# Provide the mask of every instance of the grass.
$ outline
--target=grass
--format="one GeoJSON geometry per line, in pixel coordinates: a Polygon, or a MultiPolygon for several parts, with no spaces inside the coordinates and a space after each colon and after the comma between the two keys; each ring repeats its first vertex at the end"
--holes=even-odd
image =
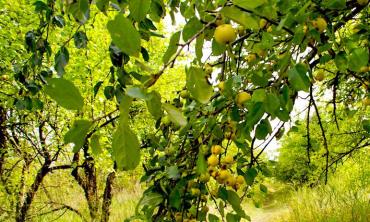
{"type": "Polygon", "coordinates": [[[286,200],[288,203],[290,209],[290,213],[282,221],[293,222],[366,222],[370,221],[370,169],[365,157],[365,161],[358,161],[354,160],[348,162],[343,166],[333,175],[329,179],[329,183],[326,185],[321,185],[314,188],[303,187],[291,193],[290,197],[286,200]]]}
{"type": "MultiPolygon", "coordinates": [[[[253,199],[260,204],[261,208],[256,208],[252,200],[247,198],[242,205],[246,213],[252,218],[252,222],[272,222],[270,221],[291,222],[370,222],[370,169],[367,162],[350,162],[340,168],[335,174],[330,176],[328,185],[321,185],[313,188],[305,187],[301,187],[296,190],[291,186],[277,181],[273,179],[266,179],[264,183],[268,188],[268,193],[266,194],[259,192],[259,186],[255,187],[253,199]]],[[[89,213],[86,201],[82,190],[68,173],[60,171],[46,178],[43,185],[38,192],[30,213],[32,215],[39,215],[31,218],[31,221],[46,222],[54,221],[63,222],[68,222],[72,221],[77,222],[83,221],[77,214],[71,211],[64,209],[45,214],[41,216],[39,214],[58,207],[58,204],[50,205],[44,204],[50,199],[57,203],[63,203],[76,209],[89,221],[89,213]]],[[[136,205],[142,195],[143,189],[137,179],[137,175],[125,173],[118,175],[113,191],[114,193],[112,201],[110,220],[112,222],[121,221],[134,215],[136,205]]],[[[210,204],[211,212],[215,211],[210,204]]],[[[102,190],[100,190],[98,195],[102,195],[102,190]]],[[[104,181],[99,182],[101,185],[104,181]]]]}

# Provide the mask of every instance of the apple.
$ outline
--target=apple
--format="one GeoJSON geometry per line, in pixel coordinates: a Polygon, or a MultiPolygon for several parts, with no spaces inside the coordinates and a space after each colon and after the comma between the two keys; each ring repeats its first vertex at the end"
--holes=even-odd
{"type": "Polygon", "coordinates": [[[214,37],[217,43],[218,42],[220,44],[227,44],[233,42],[236,38],[236,32],[234,28],[229,24],[222,24],[217,27],[214,33],[214,37]]]}
{"type": "Polygon", "coordinates": [[[241,106],[247,101],[251,99],[251,95],[247,92],[243,92],[245,91],[241,92],[237,95],[236,99],[236,103],[240,106],[241,106]]]}

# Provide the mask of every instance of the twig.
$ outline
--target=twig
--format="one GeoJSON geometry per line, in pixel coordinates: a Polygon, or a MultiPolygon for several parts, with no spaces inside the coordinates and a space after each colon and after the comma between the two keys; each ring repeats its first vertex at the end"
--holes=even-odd
{"type": "Polygon", "coordinates": [[[205,25],[205,26],[192,37],[187,41],[183,44],[179,45],[180,47],[171,60],[169,61],[165,64],[163,66],[157,73],[153,74],[152,75],[151,79],[144,84],[145,88],[149,88],[155,84],[167,68],[173,65],[173,64],[186,46],[191,45],[189,44],[193,41],[200,35],[217,20],[215,19],[213,20],[205,25]]]}
{"type": "MultiPolygon", "coordinates": [[[[312,95],[312,102],[312,103],[315,109],[316,114],[318,118],[318,123],[320,127],[322,135],[324,142],[324,147],[326,151],[325,155],[326,157],[325,175],[325,184],[327,184],[328,178],[329,160],[329,151],[327,141],[325,130],[324,130],[323,126],[319,112],[318,108],[314,99],[312,95]]],[[[310,93],[312,94],[312,92],[310,93]]]]}

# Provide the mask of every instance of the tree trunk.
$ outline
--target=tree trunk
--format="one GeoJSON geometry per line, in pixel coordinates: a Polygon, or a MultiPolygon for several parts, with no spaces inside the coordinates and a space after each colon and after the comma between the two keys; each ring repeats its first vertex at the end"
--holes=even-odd
{"type": "MultiPolygon", "coordinates": [[[[84,191],[86,200],[87,200],[88,204],[91,221],[95,221],[98,217],[99,211],[99,202],[97,186],[96,171],[95,165],[92,158],[87,158],[89,159],[85,159],[83,165],[82,164],[83,173],[80,172],[77,167],[72,171],[72,175],[76,180],[80,186],[84,191]]],[[[79,153],[75,153],[74,157],[73,158],[73,163],[78,163],[79,161],[79,153]]]]}
{"type": "Polygon", "coordinates": [[[25,195],[25,196],[24,200],[20,203],[19,204],[19,209],[17,213],[16,214],[16,221],[19,222],[24,222],[26,219],[27,214],[30,208],[30,207],[35,195],[39,188],[44,178],[47,174],[49,171],[50,162],[48,161],[43,164],[41,168],[38,172],[34,181],[30,188],[25,195]]]}
{"type": "Polygon", "coordinates": [[[112,192],[112,188],[115,177],[115,172],[111,172],[107,177],[105,187],[102,206],[102,211],[101,222],[107,222],[109,221],[110,211],[110,207],[112,200],[112,196],[113,196],[112,192]]]}

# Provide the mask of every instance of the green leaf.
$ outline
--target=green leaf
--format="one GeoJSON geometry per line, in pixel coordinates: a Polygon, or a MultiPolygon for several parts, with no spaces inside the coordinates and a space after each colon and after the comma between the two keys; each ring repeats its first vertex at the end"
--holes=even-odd
{"type": "Polygon", "coordinates": [[[161,117],[163,113],[162,108],[161,97],[159,93],[155,91],[153,91],[148,95],[148,99],[146,100],[146,104],[149,111],[155,120],[157,120],[161,117]]]}
{"type": "Polygon", "coordinates": [[[87,120],[78,120],[74,121],[73,125],[67,133],[65,134],[64,139],[64,143],[68,144],[69,143],[74,143],[73,153],[74,152],[75,153],[79,151],[82,147],[84,145],[86,136],[89,131],[90,127],[92,126],[92,122],[87,120]]]}
{"type": "Polygon", "coordinates": [[[246,117],[248,126],[253,127],[262,117],[264,115],[265,111],[263,107],[263,103],[259,102],[256,103],[251,105],[251,107],[248,107],[248,112],[246,117]]]}
{"type": "Polygon", "coordinates": [[[139,22],[145,19],[146,15],[148,12],[150,8],[151,4],[151,0],[130,0],[129,3],[130,16],[136,21],[139,22]]]}
{"type": "Polygon", "coordinates": [[[106,14],[106,12],[109,7],[109,0],[97,0],[96,3],[97,8],[102,12],[105,14],[106,14]]]}
{"type": "Polygon", "coordinates": [[[103,81],[100,81],[96,83],[93,89],[94,91],[94,96],[95,98],[100,88],[103,83],[103,81]]]}
{"type": "Polygon", "coordinates": [[[80,49],[82,48],[86,48],[87,46],[88,39],[85,32],[81,31],[79,31],[75,33],[73,37],[74,37],[74,41],[76,48],[80,49]]]}
{"type": "Polygon", "coordinates": [[[214,38],[212,41],[212,53],[215,57],[216,56],[220,55],[226,51],[226,45],[224,44],[219,44],[217,41],[216,42],[214,38]]]}
{"type": "Polygon", "coordinates": [[[177,108],[170,104],[165,103],[161,105],[167,113],[171,121],[178,125],[183,126],[185,126],[187,123],[187,121],[183,115],[177,108]]]}
{"type": "Polygon", "coordinates": [[[121,126],[117,130],[113,135],[112,150],[113,151],[112,156],[114,160],[117,164],[118,169],[124,170],[132,170],[136,168],[140,161],[140,145],[136,135],[131,129],[127,127],[121,126]]]}
{"type": "Polygon", "coordinates": [[[150,192],[148,193],[144,193],[143,198],[140,200],[139,205],[142,206],[149,206],[151,207],[156,206],[163,202],[163,200],[164,200],[162,195],[158,193],[154,192],[150,192]]]}
{"type": "Polygon", "coordinates": [[[324,7],[326,7],[330,9],[342,9],[346,8],[346,0],[328,0],[324,1],[324,7]]]}
{"type": "Polygon", "coordinates": [[[245,178],[246,182],[248,185],[252,185],[258,173],[256,169],[254,168],[249,168],[246,173],[245,178]]]}
{"type": "Polygon", "coordinates": [[[179,178],[180,178],[179,171],[177,166],[171,166],[166,169],[166,173],[169,179],[173,179],[175,180],[179,178]]]}
{"type": "Polygon", "coordinates": [[[82,25],[86,23],[90,16],[90,10],[89,5],[90,5],[88,0],[75,0],[68,8],[69,12],[72,14],[76,21],[80,23],[82,25]]]}
{"type": "Polygon", "coordinates": [[[253,83],[254,84],[258,86],[260,86],[264,87],[268,85],[268,80],[271,76],[269,75],[272,75],[266,72],[265,73],[261,71],[257,71],[252,74],[252,79],[251,79],[253,83]]]}
{"type": "Polygon", "coordinates": [[[369,134],[370,132],[370,120],[363,120],[362,123],[363,129],[367,131],[369,134]]]}
{"type": "Polygon", "coordinates": [[[234,5],[236,5],[245,9],[253,9],[258,7],[262,5],[268,1],[265,0],[233,0],[234,5]]]}
{"type": "Polygon", "coordinates": [[[273,36],[271,33],[266,32],[265,31],[262,35],[261,47],[265,49],[273,48],[274,43],[273,36]]]}
{"type": "Polygon", "coordinates": [[[164,55],[163,56],[162,60],[164,63],[168,63],[168,62],[171,58],[177,51],[178,47],[178,45],[180,38],[181,33],[180,31],[173,34],[170,39],[169,45],[164,55]]]}
{"type": "Polygon", "coordinates": [[[211,222],[219,222],[220,220],[216,215],[212,214],[208,214],[208,221],[211,222]]]}
{"type": "Polygon", "coordinates": [[[246,28],[251,29],[258,29],[259,27],[259,25],[256,19],[252,17],[249,13],[243,11],[234,6],[230,6],[232,7],[225,7],[221,10],[221,14],[225,17],[226,17],[242,25],[246,28]]]}
{"type": "Polygon", "coordinates": [[[263,102],[265,100],[266,94],[264,89],[258,89],[254,91],[252,95],[252,101],[259,102],[263,102]]]}
{"type": "Polygon", "coordinates": [[[179,188],[176,186],[171,192],[169,196],[169,202],[170,206],[176,208],[176,209],[180,209],[181,203],[181,194],[179,188]]]}
{"type": "Polygon", "coordinates": [[[146,90],[142,89],[144,88],[136,87],[128,87],[126,91],[126,94],[131,97],[134,98],[138,99],[142,99],[146,100],[148,98],[148,94],[147,94],[146,90]]]}
{"type": "Polygon", "coordinates": [[[260,184],[260,191],[265,192],[263,193],[267,193],[268,192],[268,188],[266,186],[262,184],[260,184]]]}
{"type": "Polygon", "coordinates": [[[65,67],[69,61],[69,53],[67,49],[64,46],[56,53],[55,58],[55,69],[60,77],[61,76],[65,73],[64,67],[65,69],[65,67]]]}
{"type": "Polygon", "coordinates": [[[53,79],[48,79],[48,84],[44,87],[44,92],[48,95],[54,100],[61,106],[64,108],[71,110],[81,110],[84,104],[83,98],[81,95],[79,91],[76,87],[71,81],[61,78],[51,78],[53,79]]]}
{"type": "Polygon", "coordinates": [[[226,217],[226,221],[229,222],[240,222],[241,219],[240,216],[236,215],[237,214],[227,213],[226,217]]]}
{"type": "Polygon", "coordinates": [[[127,170],[132,170],[136,168],[140,161],[140,145],[137,137],[135,133],[130,129],[129,124],[129,108],[131,104],[131,100],[128,96],[124,96],[121,101],[120,108],[120,120],[119,125],[117,129],[113,135],[112,150],[112,157],[114,161],[116,161],[118,169],[127,170]]]}
{"type": "Polygon", "coordinates": [[[195,53],[197,58],[200,63],[201,63],[201,60],[203,56],[203,51],[204,39],[204,35],[200,35],[196,40],[195,49],[195,53]]]}
{"type": "Polygon", "coordinates": [[[347,62],[348,62],[347,60],[346,53],[342,51],[340,52],[336,55],[335,60],[334,59],[337,68],[341,71],[345,71],[347,68],[348,67],[347,62]]]}
{"type": "Polygon", "coordinates": [[[280,107],[280,100],[278,96],[276,94],[272,93],[268,93],[264,101],[264,108],[266,111],[267,112],[271,114],[275,114],[275,113],[280,107]]]}
{"type": "Polygon", "coordinates": [[[104,89],[104,94],[106,98],[107,99],[109,100],[113,98],[114,96],[114,87],[112,86],[106,86],[104,89]]]}
{"type": "Polygon", "coordinates": [[[187,41],[200,31],[203,27],[203,25],[199,20],[197,17],[192,17],[184,27],[182,33],[183,40],[186,42],[187,41]]]}
{"type": "Polygon", "coordinates": [[[266,119],[262,119],[264,120],[261,120],[260,124],[257,126],[255,134],[256,134],[256,138],[260,140],[261,140],[265,139],[268,134],[272,132],[272,129],[270,124],[268,120],[266,119]]]}
{"type": "Polygon", "coordinates": [[[100,135],[96,134],[95,134],[91,137],[90,142],[90,143],[92,154],[97,155],[99,155],[102,151],[100,143],[100,135]]]}
{"type": "Polygon", "coordinates": [[[145,62],[148,62],[150,58],[149,55],[148,51],[143,47],[141,47],[141,54],[145,62]]]}
{"type": "Polygon", "coordinates": [[[348,65],[350,70],[355,71],[360,71],[361,68],[365,66],[367,66],[369,58],[369,53],[368,48],[364,47],[363,48],[359,48],[352,50],[352,51],[349,55],[348,61],[349,59],[348,65]]]}
{"type": "Polygon", "coordinates": [[[289,129],[288,134],[295,132],[298,132],[299,130],[300,129],[296,126],[293,126],[289,129]]]}
{"type": "Polygon", "coordinates": [[[129,55],[134,55],[140,52],[141,47],[140,44],[140,35],[138,31],[136,30],[131,21],[123,16],[123,14],[119,13],[115,18],[115,19],[108,22],[107,27],[108,30],[111,36],[113,43],[118,47],[125,53],[129,55]]]}
{"type": "Polygon", "coordinates": [[[298,91],[302,90],[308,92],[309,87],[310,85],[310,81],[307,75],[308,70],[307,69],[303,64],[296,64],[295,67],[294,67],[288,71],[288,79],[289,81],[292,85],[294,89],[298,91]]]}
{"type": "Polygon", "coordinates": [[[26,97],[22,100],[16,99],[14,104],[17,109],[20,110],[32,110],[33,104],[32,105],[32,100],[28,97],[26,97]]]}
{"type": "Polygon", "coordinates": [[[65,22],[64,17],[60,15],[57,15],[53,17],[53,24],[59,27],[59,28],[63,28],[65,26],[65,22]]]}
{"type": "Polygon", "coordinates": [[[190,68],[186,70],[186,85],[192,97],[193,97],[199,102],[204,104],[208,103],[209,100],[213,94],[213,90],[212,86],[208,83],[207,79],[206,74],[203,69],[195,67],[190,67],[190,68]]]}
{"type": "Polygon", "coordinates": [[[200,175],[206,172],[207,172],[207,164],[203,153],[201,152],[199,152],[198,155],[196,165],[196,169],[198,174],[200,175]]]}
{"type": "Polygon", "coordinates": [[[231,190],[227,190],[227,200],[230,204],[234,210],[239,216],[244,217],[247,215],[245,213],[241,206],[241,203],[240,198],[237,193],[231,190]]]}

